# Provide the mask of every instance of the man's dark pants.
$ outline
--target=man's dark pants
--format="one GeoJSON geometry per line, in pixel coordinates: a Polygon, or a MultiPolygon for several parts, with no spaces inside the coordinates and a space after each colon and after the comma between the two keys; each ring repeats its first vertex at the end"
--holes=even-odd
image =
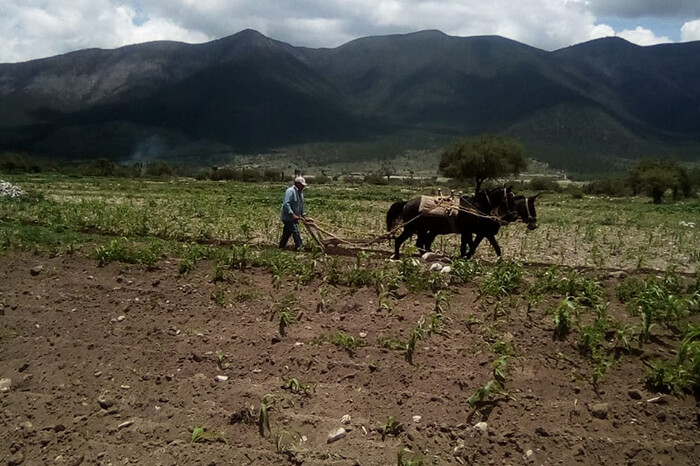
{"type": "Polygon", "coordinates": [[[296,249],[301,249],[303,243],[299,232],[298,225],[297,221],[283,221],[283,231],[281,239],[279,244],[279,248],[284,249],[286,246],[290,237],[292,237],[296,246],[296,249]]]}

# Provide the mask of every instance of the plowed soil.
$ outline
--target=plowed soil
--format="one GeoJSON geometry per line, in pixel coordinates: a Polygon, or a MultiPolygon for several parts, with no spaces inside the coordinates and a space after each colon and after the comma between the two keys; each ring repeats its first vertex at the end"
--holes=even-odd
{"type": "MultiPolygon", "coordinates": [[[[596,390],[591,381],[591,365],[577,352],[575,333],[563,340],[552,339],[554,324],[542,305],[528,313],[522,298],[510,309],[481,297],[477,284],[454,285],[443,331],[418,341],[411,365],[402,352],[381,347],[384,336],[406,340],[418,321],[434,312],[433,295],[400,291],[392,313],[379,309],[375,289],[332,288],[322,301],[318,290],[322,277],[297,289],[290,278],[274,289],[269,271],[255,268],[229,272],[224,282],[212,283],[213,263],[200,262],[190,274],[180,275],[176,261],[164,261],[155,269],[113,263],[101,268],[94,260],[76,256],[54,257],[9,251],[0,261],[0,378],[12,380],[0,397],[0,456],[6,464],[281,465],[394,465],[403,447],[413,451],[404,458],[423,457],[426,464],[700,464],[700,408],[693,397],[659,396],[644,389],[645,358],[671,359],[679,341],[660,326],[654,328],[654,341],[641,354],[623,355],[609,370],[596,390]],[[466,400],[490,379],[495,355],[488,344],[494,336],[516,348],[506,382],[507,396],[496,396],[476,411],[466,400]],[[288,324],[282,336],[272,307],[290,293],[299,298],[300,322],[288,324]],[[343,332],[366,343],[351,351],[319,338],[343,332]],[[292,377],[308,385],[306,393],[295,393],[281,386],[292,377]],[[258,425],[261,402],[267,394],[269,428],[258,425]],[[192,430],[206,427],[205,439],[192,443],[192,430]],[[401,426],[381,435],[391,415],[401,426]],[[329,433],[345,428],[345,436],[329,444],[329,433]]],[[[613,301],[610,313],[623,319],[624,306],[613,301]]],[[[607,289],[612,291],[619,278],[602,277],[607,289]]]]}

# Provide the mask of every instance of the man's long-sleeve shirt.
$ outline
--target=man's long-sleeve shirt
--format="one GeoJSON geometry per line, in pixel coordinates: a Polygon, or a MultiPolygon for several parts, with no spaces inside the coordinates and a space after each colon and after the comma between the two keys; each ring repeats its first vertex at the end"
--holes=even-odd
{"type": "Polygon", "coordinates": [[[304,203],[303,193],[294,186],[290,186],[285,192],[284,200],[282,206],[280,217],[282,221],[293,221],[292,214],[299,216],[304,216],[306,213],[304,203]]]}

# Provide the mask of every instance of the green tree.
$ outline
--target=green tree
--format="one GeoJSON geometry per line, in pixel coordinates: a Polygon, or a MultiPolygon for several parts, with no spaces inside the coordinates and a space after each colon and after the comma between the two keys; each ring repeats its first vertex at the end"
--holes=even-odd
{"type": "Polygon", "coordinates": [[[442,154],[439,165],[439,171],[445,176],[462,181],[474,179],[476,183],[475,193],[479,192],[484,181],[488,179],[493,179],[518,173],[528,167],[521,144],[516,141],[501,135],[493,134],[484,134],[477,138],[460,140],[442,154]]]}
{"type": "Polygon", "coordinates": [[[671,160],[653,159],[645,159],[640,162],[630,171],[629,178],[629,182],[634,194],[643,192],[652,197],[654,204],[660,204],[666,191],[670,189],[673,191],[674,198],[678,198],[681,192],[685,195],[689,191],[688,184],[689,179],[685,170],[676,162],[671,160]]]}

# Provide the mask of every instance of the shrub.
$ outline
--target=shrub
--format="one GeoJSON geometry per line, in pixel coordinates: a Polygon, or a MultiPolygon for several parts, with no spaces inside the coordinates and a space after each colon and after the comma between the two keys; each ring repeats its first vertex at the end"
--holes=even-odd
{"type": "Polygon", "coordinates": [[[561,188],[558,183],[554,180],[548,177],[537,177],[530,180],[529,185],[529,189],[537,191],[547,191],[560,192],[561,188]]]}

